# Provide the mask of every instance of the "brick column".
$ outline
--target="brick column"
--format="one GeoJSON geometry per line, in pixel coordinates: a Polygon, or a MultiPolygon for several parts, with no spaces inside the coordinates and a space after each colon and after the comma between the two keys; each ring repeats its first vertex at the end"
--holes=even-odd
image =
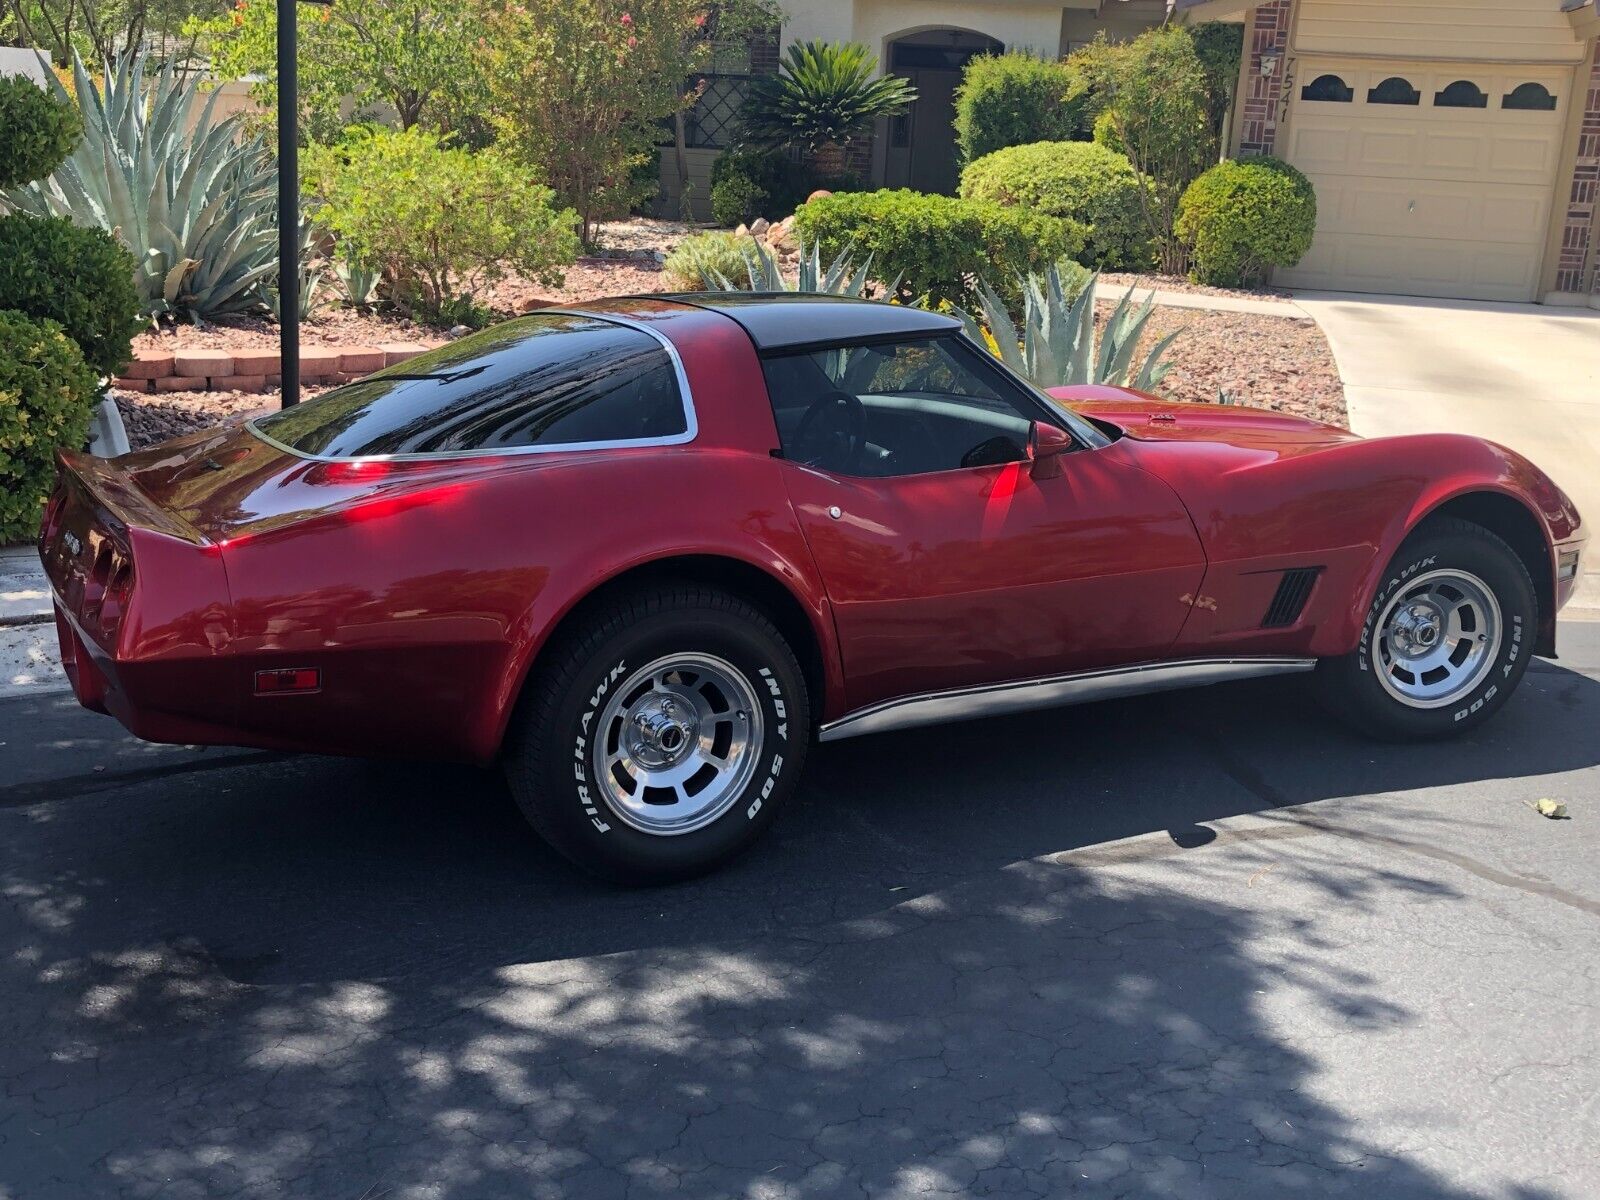
{"type": "Polygon", "coordinates": [[[1582,94],[1585,104],[1557,266],[1556,291],[1572,293],[1591,291],[1600,296],[1600,272],[1593,243],[1600,200],[1600,40],[1593,47],[1586,87],[1582,94]]]}
{"type": "Polygon", "coordinates": [[[1287,52],[1290,26],[1293,12],[1293,0],[1274,0],[1255,9],[1248,31],[1246,50],[1249,56],[1249,70],[1241,112],[1240,156],[1275,154],[1279,105],[1287,69],[1287,52]],[[1272,75],[1262,71],[1262,57],[1272,57],[1276,60],[1272,75]]]}

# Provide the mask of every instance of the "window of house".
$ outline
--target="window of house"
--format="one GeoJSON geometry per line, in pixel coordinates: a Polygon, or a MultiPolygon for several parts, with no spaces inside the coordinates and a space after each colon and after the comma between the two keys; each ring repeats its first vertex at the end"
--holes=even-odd
{"type": "Polygon", "coordinates": [[[1347,85],[1342,78],[1334,74],[1324,74],[1303,87],[1301,91],[1301,98],[1307,101],[1349,103],[1353,100],[1353,89],[1347,85]]]}
{"type": "Polygon", "coordinates": [[[1420,91],[1411,85],[1409,80],[1399,77],[1389,77],[1367,92],[1367,102],[1371,104],[1415,106],[1420,104],[1420,91]]]}
{"type": "Polygon", "coordinates": [[[740,127],[741,114],[753,75],[752,44],[748,39],[716,43],[707,70],[690,81],[691,88],[698,92],[698,99],[685,113],[685,140],[688,148],[725,149],[737,143],[740,127]]]}
{"type": "Polygon", "coordinates": [[[1435,107],[1460,108],[1487,108],[1488,97],[1477,85],[1467,80],[1459,80],[1452,83],[1435,95],[1434,102],[1435,107]]]}
{"type": "Polygon", "coordinates": [[[1557,97],[1542,85],[1536,82],[1527,82],[1518,86],[1502,98],[1502,108],[1512,110],[1535,111],[1554,111],[1557,106],[1557,97]]]}

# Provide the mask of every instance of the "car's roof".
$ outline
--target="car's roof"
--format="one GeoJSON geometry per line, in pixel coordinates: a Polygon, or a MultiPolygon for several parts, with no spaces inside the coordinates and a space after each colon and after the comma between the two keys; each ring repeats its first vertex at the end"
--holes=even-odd
{"type": "Polygon", "coordinates": [[[739,323],[759,350],[779,350],[799,346],[868,338],[941,334],[961,329],[961,322],[956,318],[911,307],[848,297],[806,293],[703,292],[662,294],[651,297],[717,312],[739,323]]]}

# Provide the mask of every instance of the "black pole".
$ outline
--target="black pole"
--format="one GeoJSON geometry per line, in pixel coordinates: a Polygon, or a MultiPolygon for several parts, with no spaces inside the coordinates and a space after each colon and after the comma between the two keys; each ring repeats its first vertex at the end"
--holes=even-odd
{"type": "Polygon", "coordinates": [[[286,408],[299,402],[299,207],[297,130],[297,0],[277,0],[277,102],[279,245],[279,289],[281,406],[286,408]]]}

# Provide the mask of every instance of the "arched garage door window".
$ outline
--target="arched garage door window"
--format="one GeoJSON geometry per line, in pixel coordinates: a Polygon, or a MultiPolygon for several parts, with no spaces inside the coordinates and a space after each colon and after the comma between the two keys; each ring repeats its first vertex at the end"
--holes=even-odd
{"type": "Polygon", "coordinates": [[[1444,108],[1487,108],[1488,97],[1476,84],[1467,80],[1459,80],[1452,83],[1435,95],[1434,106],[1444,108]]]}
{"type": "Polygon", "coordinates": [[[1323,74],[1302,88],[1301,97],[1305,101],[1347,103],[1353,102],[1354,91],[1340,76],[1333,74],[1323,74]]]}

